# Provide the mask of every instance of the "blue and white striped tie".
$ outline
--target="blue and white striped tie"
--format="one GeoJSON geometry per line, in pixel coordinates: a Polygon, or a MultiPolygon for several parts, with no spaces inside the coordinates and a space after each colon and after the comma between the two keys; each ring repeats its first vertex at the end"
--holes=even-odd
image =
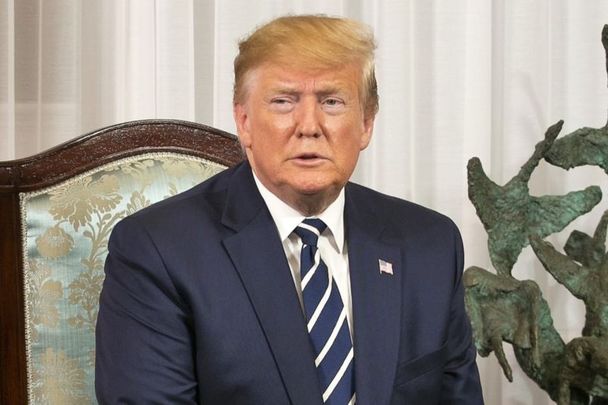
{"type": "Polygon", "coordinates": [[[325,223],[319,219],[313,218],[306,218],[294,231],[303,241],[300,266],[301,286],[308,331],[316,354],[315,363],[323,394],[323,400],[325,404],[338,405],[354,404],[355,400],[353,347],[349,331],[346,315],[346,311],[335,282],[321,258],[317,246],[318,237],[326,228],[325,223]]]}

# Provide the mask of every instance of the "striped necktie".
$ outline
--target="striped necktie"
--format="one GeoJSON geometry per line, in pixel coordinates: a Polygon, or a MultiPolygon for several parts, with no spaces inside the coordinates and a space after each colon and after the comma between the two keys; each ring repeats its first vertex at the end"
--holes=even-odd
{"type": "Polygon", "coordinates": [[[326,264],[321,260],[317,244],[320,235],[326,227],[325,223],[319,219],[313,218],[306,218],[294,231],[301,239],[303,244],[301,254],[300,270],[302,294],[309,335],[316,355],[315,363],[323,394],[323,400],[325,404],[336,405],[354,404],[355,400],[353,347],[348,326],[345,309],[336,284],[327,268],[326,264]]]}

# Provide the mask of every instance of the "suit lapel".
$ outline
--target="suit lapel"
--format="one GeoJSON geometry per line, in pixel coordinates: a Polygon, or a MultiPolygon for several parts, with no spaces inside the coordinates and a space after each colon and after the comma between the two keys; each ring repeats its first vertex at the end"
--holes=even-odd
{"type": "Polygon", "coordinates": [[[222,222],[237,232],[224,239],[223,243],[241,278],[267,339],[287,391],[292,403],[298,405],[321,404],[321,394],[314,364],[314,356],[310,343],[303,314],[298,300],[293,281],[276,227],[256,187],[248,164],[243,164],[234,175],[230,185],[222,222]]]}
{"type": "Polygon", "coordinates": [[[348,242],[349,267],[353,307],[355,366],[357,402],[364,404],[384,404],[390,401],[398,359],[401,324],[401,289],[403,273],[401,255],[399,247],[383,241],[381,237],[386,219],[369,216],[374,210],[374,206],[366,206],[367,202],[353,193],[348,186],[346,192],[346,234],[348,242]],[[392,265],[392,275],[380,271],[379,259],[392,265]]]}

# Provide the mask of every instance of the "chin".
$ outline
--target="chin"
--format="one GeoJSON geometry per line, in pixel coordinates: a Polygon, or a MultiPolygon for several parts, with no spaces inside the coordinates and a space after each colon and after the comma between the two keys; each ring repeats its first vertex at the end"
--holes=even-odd
{"type": "Polygon", "coordinates": [[[307,195],[311,196],[318,195],[328,194],[340,189],[340,187],[337,187],[334,183],[328,182],[308,182],[304,183],[299,183],[293,187],[297,192],[303,195],[307,195]]]}

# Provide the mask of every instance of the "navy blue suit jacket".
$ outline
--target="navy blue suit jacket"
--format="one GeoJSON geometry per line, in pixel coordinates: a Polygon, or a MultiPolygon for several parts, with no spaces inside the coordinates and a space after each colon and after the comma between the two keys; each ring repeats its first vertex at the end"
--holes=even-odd
{"type": "MultiPolygon", "coordinates": [[[[140,211],[117,224],[110,239],[97,328],[96,389],[99,403],[228,404],[321,404],[321,394],[305,322],[279,236],[269,212],[256,187],[249,164],[242,163],[184,193],[140,211]]],[[[458,230],[448,218],[424,208],[351,183],[346,186],[345,229],[348,248],[354,324],[353,324],[357,404],[479,404],[483,403],[469,324],[464,308],[461,277],[463,262],[462,245],[458,230]],[[379,272],[379,259],[392,263],[393,275],[379,272]]]]}

